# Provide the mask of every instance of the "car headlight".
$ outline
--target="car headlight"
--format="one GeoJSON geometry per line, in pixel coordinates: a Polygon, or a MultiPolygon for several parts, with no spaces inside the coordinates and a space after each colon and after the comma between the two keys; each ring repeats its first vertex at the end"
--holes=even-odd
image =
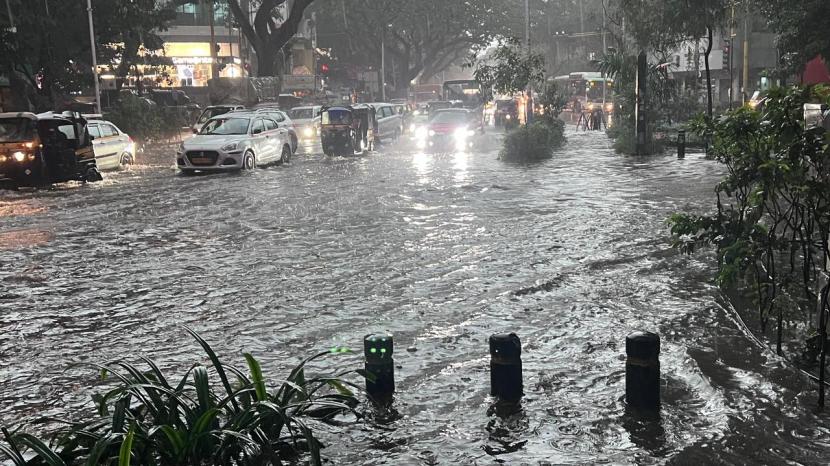
{"type": "Polygon", "coordinates": [[[415,132],[417,128],[417,125],[413,123],[413,124],[410,125],[410,132],[415,132]]]}
{"type": "MultiPolygon", "coordinates": [[[[469,135],[470,137],[470,131],[472,131],[465,127],[463,127],[455,130],[454,135],[457,140],[466,140],[469,135]]],[[[474,135],[474,130],[473,133],[474,135]]]]}
{"type": "Polygon", "coordinates": [[[428,133],[429,136],[435,136],[436,132],[433,130],[429,130],[428,133]]]}
{"type": "Polygon", "coordinates": [[[303,133],[305,137],[312,137],[314,134],[314,129],[310,127],[306,127],[305,129],[304,127],[303,133]]]}
{"type": "Polygon", "coordinates": [[[24,161],[26,157],[26,153],[25,153],[21,151],[17,151],[12,154],[13,159],[18,162],[22,162],[24,161]]]}
{"type": "Polygon", "coordinates": [[[225,145],[221,147],[221,150],[225,152],[230,152],[238,150],[238,145],[240,144],[237,142],[233,142],[235,143],[230,143],[225,145]]]}
{"type": "Polygon", "coordinates": [[[5,163],[8,159],[8,157],[4,155],[0,155],[0,163],[5,163]]]}

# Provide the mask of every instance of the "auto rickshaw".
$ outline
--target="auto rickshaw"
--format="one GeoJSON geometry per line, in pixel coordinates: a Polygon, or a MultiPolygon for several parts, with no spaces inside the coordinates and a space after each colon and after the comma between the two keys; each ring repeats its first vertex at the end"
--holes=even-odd
{"type": "Polygon", "coordinates": [[[8,180],[19,186],[38,186],[69,181],[99,182],[102,178],[97,168],[92,143],[87,127],[87,121],[78,113],[71,112],[34,114],[26,112],[17,113],[0,113],[0,180],[8,180]]]}
{"type": "Polygon", "coordinates": [[[352,106],[323,107],[321,111],[321,140],[324,153],[329,156],[362,154],[366,151],[373,151],[377,130],[377,124],[375,110],[369,105],[355,105],[352,106]]]}
{"type": "Polygon", "coordinates": [[[494,116],[494,125],[497,127],[504,127],[509,129],[518,125],[518,105],[515,99],[500,99],[496,101],[494,116]]]}

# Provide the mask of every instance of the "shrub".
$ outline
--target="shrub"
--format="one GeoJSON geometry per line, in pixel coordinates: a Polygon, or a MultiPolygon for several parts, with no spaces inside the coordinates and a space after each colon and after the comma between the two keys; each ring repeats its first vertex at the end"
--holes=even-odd
{"type": "Polygon", "coordinates": [[[564,143],[564,121],[553,119],[548,122],[541,121],[525,126],[520,127],[505,136],[503,148],[499,156],[500,160],[527,162],[541,160],[552,157],[553,150],[564,143]]]}
{"type": "Polygon", "coordinates": [[[175,136],[182,128],[188,124],[185,116],[178,107],[161,107],[153,101],[130,94],[121,97],[114,109],[106,117],[122,130],[141,143],[149,143],[175,136]]]}
{"type": "Polygon", "coordinates": [[[218,388],[211,383],[208,367],[195,363],[178,382],[168,380],[155,363],[142,357],[147,367],[143,369],[122,360],[99,366],[103,377],[112,376],[116,383],[112,389],[92,396],[98,412],[91,420],[74,423],[54,434],[48,443],[28,434],[3,430],[6,444],[0,444],[0,449],[17,466],[38,464],[61,465],[90,464],[134,464],[163,466],[216,464],[233,465],[283,464],[282,460],[295,458],[299,451],[308,451],[312,465],[321,465],[320,444],[306,421],[313,417],[324,418],[353,409],[357,402],[346,384],[335,377],[306,378],[304,369],[307,363],[328,354],[349,351],[337,348],[308,358],[295,367],[276,391],[270,391],[259,362],[250,354],[245,354],[248,373],[221,363],[209,344],[194,332],[187,329],[205,351],[213,367],[212,375],[219,378],[218,388]],[[325,394],[320,393],[327,387],[335,390],[325,394]]]}

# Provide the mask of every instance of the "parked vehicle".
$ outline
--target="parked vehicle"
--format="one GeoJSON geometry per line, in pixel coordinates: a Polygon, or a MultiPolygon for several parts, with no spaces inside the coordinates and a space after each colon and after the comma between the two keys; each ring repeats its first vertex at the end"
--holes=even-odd
{"type": "Polygon", "coordinates": [[[17,185],[36,186],[68,181],[98,181],[102,179],[97,167],[92,142],[87,127],[87,121],[78,113],[65,112],[60,114],[50,112],[36,115],[28,112],[0,114],[0,179],[10,180],[17,185]]]}
{"type": "Polygon", "coordinates": [[[292,155],[291,137],[287,129],[278,125],[275,119],[268,114],[253,112],[233,112],[210,119],[198,134],[183,142],[177,151],[177,165],[183,174],[191,174],[197,171],[211,172],[220,171],[250,170],[258,166],[277,162],[288,163],[292,155]]]}
{"type": "Polygon", "coordinates": [[[245,108],[241,105],[215,105],[206,107],[201,113],[197,120],[192,127],[193,134],[198,134],[202,127],[207,121],[216,116],[243,109],[245,108]]]}
{"type": "Polygon", "coordinates": [[[300,139],[307,140],[313,140],[319,137],[320,131],[320,114],[322,106],[303,106],[301,107],[296,107],[290,110],[289,115],[294,124],[295,129],[300,139]]]}
{"type": "Polygon", "coordinates": [[[352,106],[323,107],[321,111],[321,140],[323,148],[325,154],[331,156],[360,154],[374,149],[377,126],[376,112],[373,106],[365,105],[355,105],[352,106]]]}
{"type": "Polygon", "coordinates": [[[122,131],[112,123],[104,120],[91,120],[88,120],[88,131],[91,138],[97,166],[100,170],[115,169],[127,166],[135,163],[136,157],[136,147],[134,142],[130,136],[122,131]]]}
{"type": "Polygon", "coordinates": [[[469,110],[465,109],[446,109],[437,111],[432,115],[427,126],[420,131],[418,144],[420,148],[437,151],[450,150],[457,150],[462,151],[472,147],[477,130],[477,123],[469,110]]]}
{"type": "Polygon", "coordinates": [[[386,103],[370,103],[369,105],[374,108],[376,114],[377,126],[378,128],[375,136],[376,142],[380,141],[397,140],[403,133],[403,120],[402,116],[396,112],[393,105],[386,103]]]}

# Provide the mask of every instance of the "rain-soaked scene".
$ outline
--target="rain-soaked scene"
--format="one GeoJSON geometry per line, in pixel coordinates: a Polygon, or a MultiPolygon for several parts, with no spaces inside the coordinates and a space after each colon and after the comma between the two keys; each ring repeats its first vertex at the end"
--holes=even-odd
{"type": "Polygon", "coordinates": [[[824,0],[270,0],[0,0],[0,248],[0,465],[480,465],[627,464],[817,465],[830,463],[830,421],[826,409],[830,250],[830,70],[830,5],[824,0]]]}

